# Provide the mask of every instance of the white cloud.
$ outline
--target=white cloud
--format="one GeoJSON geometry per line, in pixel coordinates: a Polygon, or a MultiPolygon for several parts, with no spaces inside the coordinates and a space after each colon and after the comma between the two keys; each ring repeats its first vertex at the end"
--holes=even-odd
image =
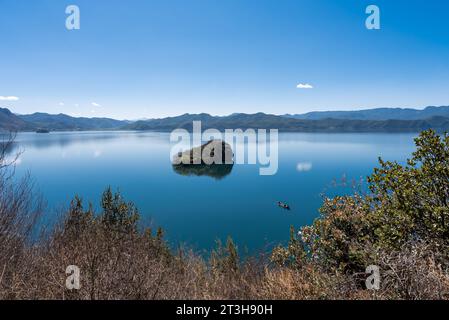
{"type": "Polygon", "coordinates": [[[101,107],[101,105],[95,102],[90,103],[93,105],[91,106],[97,107],[101,107]]]}
{"type": "Polygon", "coordinates": [[[301,83],[297,85],[297,88],[300,89],[311,89],[315,88],[311,85],[307,83],[301,83]]]}
{"type": "Polygon", "coordinates": [[[0,96],[0,101],[18,101],[19,99],[18,97],[14,96],[0,96]]]}
{"type": "Polygon", "coordinates": [[[297,164],[297,171],[300,172],[307,172],[311,170],[313,166],[312,163],[308,162],[302,162],[297,164]]]}
{"type": "Polygon", "coordinates": [[[65,105],[62,101],[61,103],[60,101],[59,106],[64,106],[65,105]]]}

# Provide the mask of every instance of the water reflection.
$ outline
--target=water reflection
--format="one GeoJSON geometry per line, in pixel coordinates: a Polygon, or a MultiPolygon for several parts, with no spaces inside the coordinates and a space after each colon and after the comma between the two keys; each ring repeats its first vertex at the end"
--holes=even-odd
{"type": "Polygon", "coordinates": [[[297,171],[300,172],[307,172],[312,170],[313,166],[314,165],[310,162],[299,162],[297,165],[297,171]]]}
{"type": "Polygon", "coordinates": [[[227,176],[231,173],[233,168],[233,164],[219,164],[207,165],[203,164],[199,165],[184,165],[173,165],[173,170],[178,174],[185,176],[206,176],[214,178],[217,180],[220,180],[227,176]]]}
{"type": "Polygon", "coordinates": [[[53,132],[48,134],[26,133],[22,133],[17,136],[4,133],[0,133],[0,148],[5,149],[6,154],[12,154],[26,150],[29,148],[38,149],[47,149],[51,147],[59,147],[65,149],[74,145],[81,145],[87,142],[92,142],[98,145],[104,145],[104,143],[111,143],[127,139],[135,141],[138,139],[151,139],[153,143],[165,144],[169,139],[167,134],[154,133],[150,132],[138,132],[128,131],[124,132],[120,131],[93,131],[91,132],[53,132]]]}

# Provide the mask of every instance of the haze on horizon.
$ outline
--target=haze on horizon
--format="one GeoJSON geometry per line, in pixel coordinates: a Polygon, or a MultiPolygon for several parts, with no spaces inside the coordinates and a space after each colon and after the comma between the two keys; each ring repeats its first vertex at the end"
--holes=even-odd
{"type": "Polygon", "coordinates": [[[365,109],[379,107],[417,107],[449,105],[449,29],[446,22],[449,3],[437,0],[393,1],[382,0],[370,1],[300,0],[272,1],[236,0],[218,1],[196,0],[135,0],[131,2],[98,0],[76,0],[72,2],[48,0],[22,1],[0,0],[0,107],[9,107],[13,112],[24,114],[36,112],[61,113],[78,116],[124,119],[155,118],[190,113],[208,113],[214,115],[245,113],[297,114],[312,111],[365,109]],[[65,8],[70,4],[78,5],[81,11],[81,30],[68,31],[65,27],[65,8]],[[381,30],[365,29],[365,8],[374,3],[381,9],[381,30]]]}

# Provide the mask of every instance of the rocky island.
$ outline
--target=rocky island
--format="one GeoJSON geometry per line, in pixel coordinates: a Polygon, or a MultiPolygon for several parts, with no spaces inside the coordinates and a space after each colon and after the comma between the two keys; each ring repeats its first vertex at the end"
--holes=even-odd
{"type": "Polygon", "coordinates": [[[233,158],[234,156],[231,146],[227,143],[221,140],[212,140],[198,147],[193,148],[184,152],[180,152],[173,157],[173,168],[176,173],[186,176],[208,176],[217,179],[221,179],[231,173],[234,162],[233,158]]]}
{"type": "Polygon", "coordinates": [[[180,152],[174,156],[173,161],[173,165],[177,166],[180,165],[210,165],[233,164],[233,159],[234,155],[231,146],[227,143],[221,140],[212,140],[198,147],[193,148],[184,152],[180,152]]]}

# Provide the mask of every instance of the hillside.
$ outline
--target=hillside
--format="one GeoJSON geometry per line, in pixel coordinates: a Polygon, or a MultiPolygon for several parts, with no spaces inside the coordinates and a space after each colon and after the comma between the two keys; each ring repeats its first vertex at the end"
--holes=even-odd
{"type": "Polygon", "coordinates": [[[107,118],[85,118],[81,117],[79,118],[73,117],[63,114],[53,115],[45,113],[35,113],[30,115],[18,115],[19,118],[28,123],[32,123],[35,127],[48,129],[52,131],[67,130],[73,131],[94,130],[102,130],[117,129],[126,124],[126,122],[107,118]]]}
{"type": "Polygon", "coordinates": [[[249,128],[262,129],[278,129],[282,132],[417,132],[431,128],[440,131],[449,131],[449,118],[443,117],[433,117],[428,119],[418,120],[355,120],[335,119],[307,120],[288,118],[260,113],[255,114],[235,114],[225,117],[216,117],[206,114],[193,115],[187,114],[181,116],[162,119],[144,121],[140,121],[126,125],[123,129],[131,130],[171,131],[177,128],[192,130],[192,121],[202,120],[202,129],[215,128],[219,130],[230,129],[245,129],[249,128]]]}
{"type": "Polygon", "coordinates": [[[28,123],[12,113],[9,109],[5,108],[0,108],[0,131],[19,131],[34,130],[35,128],[33,124],[28,123]]]}
{"type": "Polygon", "coordinates": [[[285,115],[285,117],[297,119],[310,120],[319,120],[332,118],[335,119],[360,120],[421,120],[437,116],[449,117],[449,106],[436,107],[432,106],[422,110],[406,108],[407,109],[397,108],[380,108],[363,110],[353,111],[334,111],[312,112],[303,114],[285,115]]]}
{"type": "Polygon", "coordinates": [[[281,116],[262,113],[250,114],[239,113],[226,116],[213,116],[205,113],[197,114],[185,114],[180,116],[136,121],[134,122],[117,120],[106,118],[97,118],[73,117],[63,114],[53,115],[45,113],[36,113],[28,115],[16,115],[6,108],[0,109],[0,131],[33,131],[37,129],[47,129],[51,131],[78,131],[101,130],[142,130],[168,132],[178,128],[192,130],[192,121],[202,121],[202,129],[214,128],[219,130],[232,129],[278,129],[282,132],[411,132],[417,132],[431,128],[440,131],[449,131],[449,107],[429,107],[424,110],[404,109],[377,109],[361,111],[312,113],[301,116],[308,119],[296,118],[292,116],[281,116]],[[381,117],[418,118],[416,119],[376,119],[381,117]],[[358,117],[370,117],[367,119],[351,119],[358,117]]]}

